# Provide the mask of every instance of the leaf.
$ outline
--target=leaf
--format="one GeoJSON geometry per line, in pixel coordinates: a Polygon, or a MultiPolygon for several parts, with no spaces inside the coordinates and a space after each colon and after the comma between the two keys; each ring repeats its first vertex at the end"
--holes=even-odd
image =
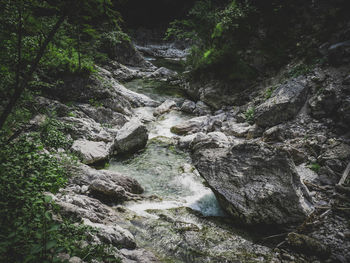
{"type": "Polygon", "coordinates": [[[47,242],[45,247],[46,249],[47,250],[48,250],[56,246],[57,244],[58,243],[54,240],[51,240],[47,242]]]}
{"type": "Polygon", "coordinates": [[[46,219],[49,220],[51,220],[52,219],[52,215],[50,211],[46,211],[44,214],[46,219]]]}
{"type": "Polygon", "coordinates": [[[52,197],[48,195],[45,195],[44,198],[45,203],[50,203],[52,201],[52,197]]]}

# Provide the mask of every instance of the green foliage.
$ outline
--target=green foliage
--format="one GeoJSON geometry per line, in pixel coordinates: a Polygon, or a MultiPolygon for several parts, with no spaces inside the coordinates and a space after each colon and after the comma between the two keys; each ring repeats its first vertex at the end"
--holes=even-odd
{"type": "MultiPolygon", "coordinates": [[[[62,262],[57,258],[57,254],[62,252],[83,258],[85,262],[89,262],[93,259],[116,263],[121,262],[119,258],[114,257],[110,247],[102,244],[95,244],[88,238],[97,231],[72,219],[63,218],[59,221],[53,216],[59,214],[59,209],[47,192],[56,193],[67,181],[69,175],[65,167],[70,164],[66,158],[61,161],[49,153],[45,153],[41,135],[37,133],[23,135],[9,143],[1,135],[0,148],[0,211],[1,215],[0,222],[0,262],[26,262],[30,263],[43,262],[62,262]],[[82,242],[89,241],[87,245],[82,242]]],[[[59,124],[51,119],[45,126],[55,127],[59,124]]],[[[58,133],[49,133],[54,137],[58,133]]],[[[59,139],[51,140],[56,143],[59,139]]],[[[53,128],[45,128],[45,131],[53,128]]]]}
{"type": "Polygon", "coordinates": [[[58,228],[52,220],[51,211],[51,199],[45,196],[43,192],[57,192],[59,188],[63,186],[66,181],[67,175],[66,171],[57,159],[47,154],[43,153],[43,147],[38,134],[22,135],[17,141],[7,144],[5,141],[1,141],[0,154],[0,168],[1,172],[0,183],[0,212],[1,210],[0,229],[1,242],[0,249],[0,262],[39,262],[34,260],[44,257],[52,244],[51,239],[50,229],[58,228]]]}
{"type": "Polygon", "coordinates": [[[98,101],[93,98],[89,99],[89,104],[94,107],[97,108],[101,107],[104,105],[102,103],[98,101]]]}
{"type": "Polygon", "coordinates": [[[271,98],[273,91],[277,88],[276,84],[275,86],[268,87],[265,92],[265,96],[264,97],[266,101],[268,99],[271,98]]]}
{"type": "Polygon", "coordinates": [[[319,164],[315,162],[313,164],[312,162],[309,166],[310,169],[317,173],[319,172],[321,167],[320,164],[319,164]]]}
{"type": "Polygon", "coordinates": [[[255,107],[251,107],[247,109],[245,113],[245,117],[246,121],[250,124],[253,124],[255,119],[255,107]]]}
{"type": "Polygon", "coordinates": [[[41,133],[40,134],[42,143],[43,143],[45,147],[48,147],[56,149],[61,148],[65,149],[69,149],[70,148],[72,144],[72,140],[67,138],[65,133],[64,132],[65,130],[69,128],[69,127],[61,122],[53,118],[47,118],[43,124],[40,128],[41,133]]]}
{"type": "Polygon", "coordinates": [[[306,75],[306,74],[310,73],[313,67],[312,65],[308,65],[306,64],[302,63],[294,67],[288,72],[288,76],[291,77],[295,78],[302,75],[306,75]]]}
{"type": "Polygon", "coordinates": [[[79,68],[79,64],[78,53],[74,47],[66,48],[60,48],[54,45],[50,45],[43,61],[42,68],[46,73],[46,74],[50,73],[55,76],[60,73],[91,73],[96,72],[93,59],[90,57],[84,56],[81,60],[81,64],[79,68]]]}

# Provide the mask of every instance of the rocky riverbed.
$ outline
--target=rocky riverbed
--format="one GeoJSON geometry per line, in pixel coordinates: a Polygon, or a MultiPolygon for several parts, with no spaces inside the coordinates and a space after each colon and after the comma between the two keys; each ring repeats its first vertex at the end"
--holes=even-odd
{"type": "MultiPolygon", "coordinates": [[[[176,45],[152,45],[136,46],[137,62],[130,67],[115,61],[98,69],[98,73],[88,79],[68,79],[60,89],[47,90],[44,96],[36,98],[38,106],[50,106],[57,114],[59,120],[67,126],[67,136],[73,140],[71,151],[80,157],[80,164],[69,168],[73,175],[67,187],[54,197],[63,214],[80,218],[87,224],[99,230],[90,242],[101,242],[114,245],[116,254],[125,262],[349,262],[350,241],[348,196],[347,188],[336,186],[350,159],[349,121],[346,110],[349,97],[349,68],[345,65],[335,69],[332,65],[316,68],[305,76],[269,79],[262,84],[247,98],[246,103],[235,103],[240,94],[229,96],[216,89],[218,83],[200,87],[183,82],[178,63],[186,54],[186,48],[178,49],[176,45]],[[341,117],[334,118],[332,112],[342,112],[341,117]],[[157,67],[174,63],[174,67],[157,67]]],[[[38,115],[31,121],[34,128],[45,120],[45,115],[38,115]]],[[[290,64],[284,71],[290,70],[290,64]]]]}

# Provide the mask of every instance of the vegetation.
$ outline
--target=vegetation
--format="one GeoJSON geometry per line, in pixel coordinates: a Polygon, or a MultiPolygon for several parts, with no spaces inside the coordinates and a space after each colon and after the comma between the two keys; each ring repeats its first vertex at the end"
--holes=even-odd
{"type": "Polygon", "coordinates": [[[0,210],[1,214],[0,225],[0,262],[61,262],[57,255],[62,252],[78,256],[88,263],[93,259],[108,262],[119,262],[119,259],[111,255],[107,246],[91,242],[86,246],[81,242],[88,240],[94,230],[71,218],[61,218],[58,207],[52,199],[51,194],[57,193],[65,184],[70,176],[66,168],[76,158],[65,155],[59,156],[57,150],[61,148],[68,150],[73,142],[64,134],[68,128],[56,119],[54,113],[48,114],[49,109],[43,109],[44,113],[52,117],[46,119],[35,132],[27,132],[28,122],[39,111],[33,107],[33,97],[40,94],[43,87],[53,87],[63,82],[65,76],[70,74],[81,75],[88,75],[95,72],[95,63],[104,63],[108,57],[105,46],[114,45],[130,39],[119,28],[120,16],[109,0],[68,1],[64,0],[56,1],[40,1],[6,0],[0,2],[0,41],[3,45],[0,51],[0,96],[1,100],[0,109],[0,210]]]}
{"type": "Polygon", "coordinates": [[[194,44],[187,64],[192,68],[192,78],[199,79],[217,78],[223,80],[252,80],[261,73],[260,68],[278,69],[290,61],[291,57],[301,56],[305,60],[305,64],[290,72],[291,76],[307,73],[310,67],[308,66],[317,55],[318,43],[327,41],[327,33],[332,32],[338,21],[346,19],[346,12],[341,2],[322,9],[320,3],[307,3],[303,1],[288,0],[283,2],[275,0],[266,2],[258,1],[229,0],[224,1],[206,0],[202,1],[196,1],[193,7],[189,12],[187,18],[173,21],[167,32],[167,38],[175,37],[181,39],[191,38],[194,44]],[[306,9],[309,17],[306,17],[306,9]],[[300,26],[300,21],[304,22],[300,26]]]}

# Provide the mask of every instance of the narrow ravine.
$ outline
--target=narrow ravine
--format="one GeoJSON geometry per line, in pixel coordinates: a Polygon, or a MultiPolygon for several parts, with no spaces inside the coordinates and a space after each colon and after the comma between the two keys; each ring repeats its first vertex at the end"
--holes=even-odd
{"type": "MultiPolygon", "coordinates": [[[[137,180],[145,190],[144,197],[139,200],[126,202],[122,207],[118,206],[114,207],[120,218],[117,223],[132,233],[138,246],[151,252],[162,262],[186,262],[190,263],[217,262],[232,262],[236,261],[263,262],[271,260],[276,256],[270,248],[255,243],[252,235],[232,225],[229,219],[220,207],[215,195],[191,163],[191,159],[188,153],[181,150],[176,146],[176,135],[171,132],[171,127],[194,117],[181,111],[176,108],[157,117],[153,117],[154,107],[139,107],[134,110],[134,115],[147,126],[149,133],[149,140],[144,150],[130,156],[118,155],[112,159],[108,169],[128,176],[137,180]]],[[[124,84],[128,89],[145,95],[161,103],[167,100],[172,100],[181,106],[186,96],[179,87],[164,81],[145,78],[143,79],[135,79],[124,84]]],[[[171,65],[171,60],[167,59],[166,63],[171,65]]],[[[151,59],[155,65],[158,60],[151,59]]],[[[174,61],[178,68],[178,61],[174,61]]]]}
{"type": "MultiPolygon", "coordinates": [[[[203,180],[198,173],[190,163],[191,161],[188,154],[175,148],[171,141],[175,135],[169,130],[174,126],[193,117],[178,110],[173,110],[157,117],[153,117],[154,108],[150,107],[141,107],[135,109],[134,113],[144,122],[146,123],[149,131],[149,141],[145,150],[132,156],[124,157],[117,157],[111,161],[109,169],[123,174],[127,174],[138,181],[145,189],[145,195],[154,195],[158,201],[150,201],[127,204],[128,208],[143,215],[148,214],[144,211],[151,209],[166,209],[178,207],[188,207],[200,212],[205,216],[223,216],[224,214],[219,205],[214,194],[209,188],[205,186],[203,180]]],[[[148,96],[156,101],[163,102],[166,100],[172,100],[180,104],[184,99],[185,94],[178,86],[169,84],[163,81],[144,79],[136,79],[129,82],[125,83],[125,87],[131,90],[148,96]]],[[[169,59],[153,59],[147,59],[157,65],[169,65],[170,69],[182,71],[179,62],[175,60],[173,62],[169,59]]]]}

